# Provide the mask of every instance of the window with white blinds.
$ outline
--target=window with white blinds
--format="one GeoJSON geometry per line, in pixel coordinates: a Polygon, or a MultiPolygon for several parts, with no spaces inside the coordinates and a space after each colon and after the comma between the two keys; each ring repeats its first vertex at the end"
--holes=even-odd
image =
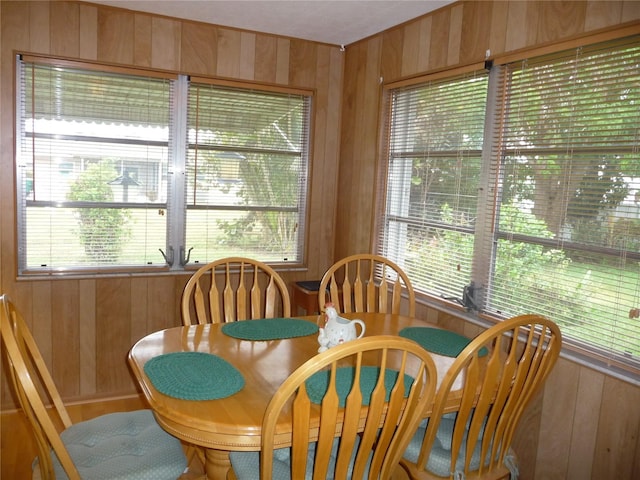
{"type": "Polygon", "coordinates": [[[640,368],[640,38],[632,38],[493,67],[486,82],[481,115],[469,115],[476,83],[458,78],[437,81],[436,93],[460,84],[463,89],[451,98],[433,96],[434,84],[425,83],[391,90],[386,201],[386,212],[378,249],[406,267],[415,285],[426,294],[454,299],[470,309],[503,318],[525,313],[540,313],[559,323],[568,346],[616,366],[640,368]],[[455,132],[450,119],[459,114],[460,138],[477,141],[464,156],[464,149],[451,148],[449,163],[434,163],[435,145],[426,141],[442,128],[447,134],[455,132]]]}
{"type": "Polygon", "coordinates": [[[19,263],[21,272],[65,271],[69,269],[122,266],[165,265],[159,249],[166,248],[166,218],[163,214],[167,200],[166,189],[172,97],[171,79],[97,71],[78,67],[19,61],[19,142],[17,159],[19,230],[19,263]]]}
{"type": "Polygon", "coordinates": [[[431,294],[448,298],[458,298],[464,287],[471,282],[475,227],[481,164],[488,76],[485,70],[395,90],[390,93],[391,109],[389,133],[385,212],[378,244],[381,254],[395,260],[409,275],[415,288],[431,294]]]}
{"type": "Polygon", "coordinates": [[[531,59],[502,67],[497,105],[499,128],[495,130],[493,144],[499,160],[491,167],[490,184],[499,185],[493,248],[485,257],[493,259],[492,276],[487,281],[486,309],[506,315],[535,311],[554,319],[561,327],[564,335],[578,346],[589,346],[610,356],[639,363],[640,357],[640,212],[640,43],[637,37],[623,42],[581,48],[550,57],[531,59]]]}
{"type": "Polygon", "coordinates": [[[36,57],[18,58],[17,139],[16,165],[19,243],[19,274],[131,271],[161,269],[181,269],[189,263],[204,263],[223,256],[241,255],[279,263],[299,263],[303,262],[308,166],[308,149],[311,96],[300,92],[266,91],[191,82],[187,76],[84,64],[36,57]]]}
{"type": "Polygon", "coordinates": [[[309,137],[310,97],[291,93],[278,93],[234,88],[192,82],[189,92],[188,128],[186,245],[193,248],[191,260],[240,255],[276,262],[301,261],[303,253],[304,214],[307,189],[308,141],[309,137]]]}

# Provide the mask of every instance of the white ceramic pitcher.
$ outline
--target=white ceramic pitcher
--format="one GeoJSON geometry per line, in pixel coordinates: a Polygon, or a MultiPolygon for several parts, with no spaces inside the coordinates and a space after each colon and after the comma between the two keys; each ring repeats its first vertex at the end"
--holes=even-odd
{"type": "Polygon", "coordinates": [[[324,326],[320,327],[320,332],[318,337],[318,341],[320,345],[319,352],[324,351],[332,347],[345,342],[360,338],[364,335],[366,328],[365,323],[361,320],[357,319],[351,320],[338,316],[337,312],[333,304],[329,303],[325,305],[324,326]],[[360,326],[361,330],[358,335],[356,325],[360,326]]]}

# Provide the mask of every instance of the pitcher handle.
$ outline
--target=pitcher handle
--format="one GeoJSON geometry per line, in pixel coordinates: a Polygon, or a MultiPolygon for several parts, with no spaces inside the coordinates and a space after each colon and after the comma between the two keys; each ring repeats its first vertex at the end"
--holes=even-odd
{"type": "Polygon", "coordinates": [[[365,323],[361,320],[357,319],[355,319],[351,321],[356,323],[360,325],[361,329],[361,333],[355,338],[358,339],[359,339],[363,337],[365,333],[366,327],[365,323]]]}

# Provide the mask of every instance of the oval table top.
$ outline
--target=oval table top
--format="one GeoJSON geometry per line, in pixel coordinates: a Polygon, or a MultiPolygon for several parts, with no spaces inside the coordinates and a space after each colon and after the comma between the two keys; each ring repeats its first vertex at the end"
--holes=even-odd
{"type": "MultiPolygon", "coordinates": [[[[162,426],[176,436],[188,442],[211,448],[227,450],[259,450],[262,418],[267,405],[276,390],[293,371],[318,352],[317,334],[286,339],[263,341],[250,341],[237,339],[223,333],[221,329],[224,323],[171,328],[153,333],[139,340],[130,350],[129,362],[146,398],[162,426]],[[224,398],[212,400],[185,400],[162,394],[154,386],[144,370],[144,365],[153,358],[168,353],[189,351],[211,353],[227,361],[237,369],[245,380],[244,387],[236,393],[224,398]]],[[[372,313],[340,314],[346,318],[360,318],[366,323],[366,336],[396,334],[403,328],[410,326],[434,326],[424,321],[400,315],[372,313]]],[[[318,316],[300,317],[316,324],[318,316]]]]}
{"type": "MultiPolygon", "coordinates": [[[[318,333],[292,338],[263,341],[240,340],[222,332],[223,323],[212,324],[175,327],[150,334],[141,339],[131,348],[128,359],[134,374],[160,425],[173,435],[189,443],[198,445],[218,452],[259,450],[261,442],[261,425],[266,407],[276,391],[286,378],[306,361],[318,353],[318,333]],[[226,397],[212,400],[186,400],[163,394],[156,389],[145,371],[145,364],[153,358],[175,352],[202,352],[216,355],[236,368],[244,379],[244,385],[240,390],[226,397]]],[[[405,327],[437,327],[425,321],[401,315],[374,313],[352,313],[340,315],[346,318],[363,320],[366,325],[365,336],[380,335],[396,335],[405,327]]],[[[298,318],[314,323],[318,322],[318,315],[298,318]]]]}

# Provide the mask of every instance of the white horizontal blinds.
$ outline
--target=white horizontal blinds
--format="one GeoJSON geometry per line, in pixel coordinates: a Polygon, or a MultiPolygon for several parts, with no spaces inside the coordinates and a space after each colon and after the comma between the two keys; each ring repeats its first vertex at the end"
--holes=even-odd
{"type": "Polygon", "coordinates": [[[400,264],[410,277],[415,289],[439,296],[461,298],[463,289],[470,281],[483,135],[488,73],[481,71],[391,91],[385,216],[378,246],[380,252],[400,264]]]}
{"type": "Polygon", "coordinates": [[[20,270],[57,270],[134,265],[163,265],[164,261],[158,250],[165,245],[166,220],[165,216],[169,113],[171,98],[170,80],[86,69],[74,66],[23,62],[20,66],[23,97],[20,106],[21,143],[18,167],[20,210],[25,248],[20,251],[20,270]]]}
{"type": "Polygon", "coordinates": [[[189,90],[187,180],[186,193],[187,197],[186,248],[192,248],[191,261],[204,262],[228,255],[242,255],[273,262],[302,262],[304,236],[305,202],[307,186],[309,129],[311,97],[305,95],[242,89],[226,86],[192,83],[189,90]]]}
{"type": "Polygon", "coordinates": [[[488,308],[506,315],[535,312],[548,316],[560,324],[565,337],[578,344],[589,344],[613,358],[620,356],[637,363],[640,354],[640,322],[633,315],[640,302],[640,41],[637,37],[618,43],[579,49],[549,58],[531,60],[507,66],[504,126],[498,141],[502,148],[502,165],[492,180],[501,186],[498,228],[496,234],[495,271],[488,308]]]}

